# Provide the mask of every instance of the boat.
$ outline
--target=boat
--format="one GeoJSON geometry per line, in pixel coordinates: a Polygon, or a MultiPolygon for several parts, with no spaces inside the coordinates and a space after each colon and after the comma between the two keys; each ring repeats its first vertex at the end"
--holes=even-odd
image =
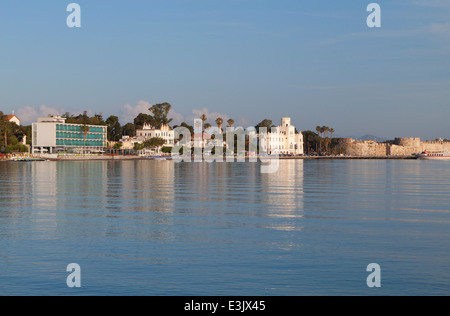
{"type": "Polygon", "coordinates": [[[422,153],[417,155],[418,160],[419,159],[428,160],[450,160],[450,153],[446,151],[440,152],[429,152],[426,150],[422,153]]]}
{"type": "Polygon", "coordinates": [[[47,161],[46,159],[36,158],[11,158],[11,161],[18,162],[38,162],[47,161]]]}

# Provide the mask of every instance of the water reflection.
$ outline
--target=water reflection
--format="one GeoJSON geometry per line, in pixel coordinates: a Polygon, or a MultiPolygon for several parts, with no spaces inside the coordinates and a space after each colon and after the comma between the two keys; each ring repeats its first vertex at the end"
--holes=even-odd
{"type": "Polygon", "coordinates": [[[201,214],[203,217],[197,217],[193,225],[217,225],[221,227],[246,227],[251,228],[256,227],[280,230],[296,230],[301,229],[298,219],[303,217],[303,160],[287,160],[281,161],[278,172],[271,174],[262,174],[260,163],[183,163],[175,165],[175,196],[177,212],[188,214],[201,214]],[[271,218],[270,225],[261,225],[259,221],[254,221],[254,218],[271,218]]]}
{"type": "Polygon", "coordinates": [[[89,287],[82,288],[83,294],[139,294],[258,295],[340,294],[366,294],[364,267],[370,262],[379,262],[391,272],[382,294],[404,293],[405,289],[418,294],[448,293],[450,281],[449,259],[450,187],[449,164],[408,161],[319,161],[281,160],[277,174],[260,174],[260,163],[180,163],[157,161],[125,161],[14,163],[0,163],[0,271],[8,271],[0,277],[0,294],[61,294],[61,284],[66,278],[64,267],[70,262],[80,262],[89,277],[89,287]]]}
{"type": "Polygon", "coordinates": [[[46,238],[54,238],[58,235],[86,237],[94,235],[114,236],[140,234],[144,237],[161,236],[160,232],[143,231],[142,228],[146,223],[152,225],[170,225],[171,215],[174,211],[174,164],[169,162],[133,161],[128,162],[86,161],[84,162],[39,162],[30,164],[6,163],[0,165],[0,201],[2,205],[0,216],[19,216],[33,223],[33,230],[46,238]],[[126,227],[131,222],[137,230],[133,231],[126,227]],[[66,228],[57,230],[58,225],[66,228]],[[101,218],[113,220],[107,222],[101,218]]]}
{"type": "Polygon", "coordinates": [[[275,173],[267,174],[262,174],[262,184],[263,200],[260,202],[268,208],[269,216],[276,218],[282,218],[285,220],[281,227],[279,223],[272,228],[279,230],[284,230],[289,231],[301,229],[298,225],[298,219],[304,217],[304,190],[303,186],[304,170],[304,160],[280,160],[279,170],[275,173]]]}

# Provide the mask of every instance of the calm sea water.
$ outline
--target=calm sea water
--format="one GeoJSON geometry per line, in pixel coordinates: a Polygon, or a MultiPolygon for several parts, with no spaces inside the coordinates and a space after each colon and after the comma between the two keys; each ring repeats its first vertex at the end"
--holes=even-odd
{"type": "Polygon", "coordinates": [[[450,295],[450,162],[362,160],[342,160],[312,161],[281,161],[279,171],[274,174],[261,174],[258,163],[178,163],[159,161],[109,162],[64,162],[0,163],[0,295],[312,295],[450,295]],[[369,263],[379,263],[382,271],[382,288],[368,289],[366,268],[369,263]],[[71,262],[81,265],[82,285],[81,289],[68,289],[66,268],[71,262]]]}

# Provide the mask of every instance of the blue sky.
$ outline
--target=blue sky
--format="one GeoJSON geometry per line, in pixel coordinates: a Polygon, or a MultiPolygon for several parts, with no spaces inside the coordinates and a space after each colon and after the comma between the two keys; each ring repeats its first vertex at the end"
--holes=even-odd
{"type": "Polygon", "coordinates": [[[282,116],[290,116],[299,130],[314,129],[317,124],[333,127],[340,136],[372,134],[389,138],[411,136],[433,139],[439,137],[450,138],[450,0],[402,0],[378,1],[382,9],[382,28],[368,29],[366,6],[373,1],[350,0],[337,1],[329,0],[306,1],[298,0],[196,0],[60,1],[49,0],[31,1],[1,0],[0,5],[0,110],[7,112],[14,110],[28,123],[38,115],[67,112],[78,113],[84,110],[110,115],[118,114],[123,124],[153,103],[171,102],[176,120],[191,120],[201,112],[206,112],[212,121],[219,115],[226,118],[231,117],[241,125],[255,124],[268,117],[277,123],[282,116]],[[71,2],[77,2],[82,8],[82,28],[70,30],[66,25],[66,7],[71,2]]]}

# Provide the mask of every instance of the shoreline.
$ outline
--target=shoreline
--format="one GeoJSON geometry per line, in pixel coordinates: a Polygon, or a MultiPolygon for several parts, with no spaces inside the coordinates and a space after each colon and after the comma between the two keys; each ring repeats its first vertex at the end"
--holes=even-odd
{"type": "MultiPolygon", "coordinates": [[[[299,156],[297,157],[279,157],[279,160],[417,160],[418,158],[414,156],[388,156],[384,157],[378,156],[299,156]]],[[[83,161],[146,161],[158,161],[158,159],[152,158],[132,156],[116,156],[106,157],[100,156],[98,157],[81,157],[73,158],[75,157],[43,158],[47,161],[61,162],[68,161],[66,162],[83,161]]],[[[1,159],[0,162],[7,162],[12,160],[6,159],[1,159]]],[[[171,161],[169,156],[166,161],[171,161]]],[[[257,159],[260,161],[259,156],[257,159]]],[[[226,160],[224,157],[224,163],[226,160]]],[[[194,160],[194,157],[191,159],[194,160]]],[[[245,160],[248,161],[248,158],[245,160]]]]}
{"type": "Polygon", "coordinates": [[[313,160],[417,160],[418,158],[414,156],[306,156],[302,157],[280,157],[280,160],[294,159],[313,160]]]}

